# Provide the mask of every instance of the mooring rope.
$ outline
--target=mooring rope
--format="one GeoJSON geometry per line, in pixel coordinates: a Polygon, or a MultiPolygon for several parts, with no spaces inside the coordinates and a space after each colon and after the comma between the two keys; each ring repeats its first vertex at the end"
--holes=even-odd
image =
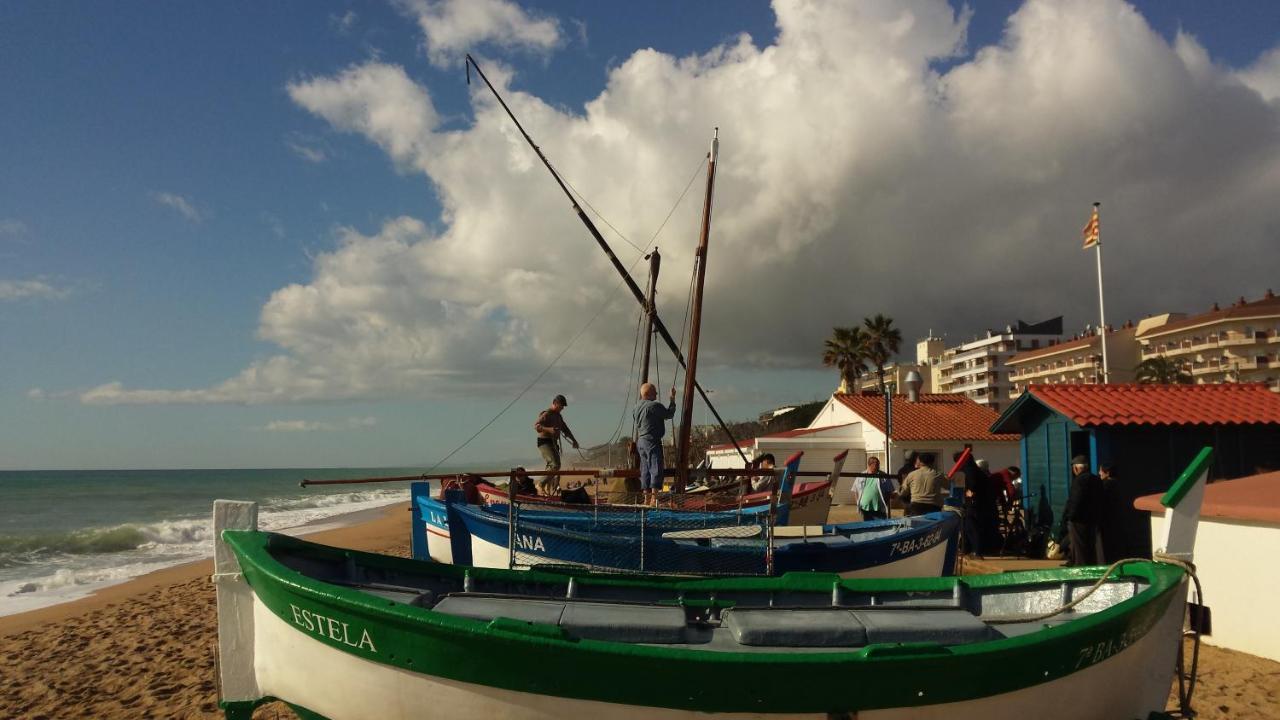
{"type": "MultiPolygon", "coordinates": [[[[1177,673],[1180,717],[1190,718],[1195,716],[1191,703],[1197,679],[1200,637],[1198,622],[1189,634],[1194,639],[1190,672],[1184,672],[1183,634],[1179,635],[1177,658],[1177,673]]],[[[1109,577],[1123,564],[1150,561],[1145,558],[1125,558],[1110,564],[1099,579],[1081,595],[1052,611],[1034,615],[992,619],[985,622],[995,625],[1038,621],[1048,619],[1070,610],[1082,602],[1103,586],[1109,577]]],[[[1194,598],[1196,604],[1203,605],[1203,592],[1194,564],[1173,555],[1158,552],[1153,554],[1152,560],[1180,567],[1191,578],[1195,591],[1194,598]]]]}

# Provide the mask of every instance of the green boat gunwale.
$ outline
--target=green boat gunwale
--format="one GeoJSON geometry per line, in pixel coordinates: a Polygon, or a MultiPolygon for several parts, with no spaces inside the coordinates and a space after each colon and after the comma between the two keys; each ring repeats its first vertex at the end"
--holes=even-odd
{"type": "MultiPolygon", "coordinates": [[[[823,712],[913,706],[964,700],[1015,690],[1070,675],[1082,666],[1079,651],[1144,636],[1157,621],[1184,577],[1182,568],[1154,562],[1129,563],[1118,568],[1116,577],[1148,581],[1148,587],[1134,596],[1077,620],[1029,634],[955,646],[926,643],[875,644],[841,652],[732,652],[571,638],[556,626],[497,620],[488,622],[457,617],[372,596],[361,591],[312,579],[273,558],[272,549],[300,550],[331,559],[352,559],[372,567],[422,572],[423,562],[319,545],[274,533],[226,530],[222,536],[237,554],[248,583],[269,610],[287,624],[295,625],[289,597],[321,606],[339,620],[386,627],[378,642],[395,642],[395,653],[373,652],[309,632],[318,640],[357,657],[406,670],[511,690],[618,703],[697,710],[823,712]],[[439,644],[456,651],[480,638],[497,644],[481,671],[428,653],[418,661],[403,646],[439,644]],[[780,665],[811,673],[793,678],[805,685],[806,693],[788,692],[787,683],[745,683],[736,671],[753,672],[780,665]],[[598,672],[602,661],[645,670],[634,682],[599,684],[573,681],[578,672],[598,672]],[[917,691],[899,680],[907,666],[915,677],[929,677],[931,668],[940,687],[917,691]],[[1008,673],[974,672],[974,656],[1002,662],[1008,673]],[[718,673],[728,680],[726,689],[705,681],[690,689],[686,674],[695,664],[699,679],[710,680],[718,673]],[[886,676],[848,688],[849,671],[886,676]],[[572,649],[573,655],[558,654],[552,674],[537,656],[572,649]],[[652,676],[665,670],[677,673],[668,684],[652,676]],[[429,630],[435,638],[405,631],[429,630]],[[875,681],[897,677],[896,684],[875,681]]],[[[1097,580],[1102,567],[1040,570],[987,576],[901,579],[841,579],[830,573],[794,573],[772,578],[698,579],[661,577],[592,576],[570,572],[520,571],[530,583],[605,585],[623,587],[651,587],[688,592],[780,590],[830,592],[835,582],[849,590],[949,591],[958,583],[974,587],[1018,587],[1053,582],[1097,580]]],[[[508,578],[510,571],[431,564],[431,572],[447,577],[508,578]]]]}

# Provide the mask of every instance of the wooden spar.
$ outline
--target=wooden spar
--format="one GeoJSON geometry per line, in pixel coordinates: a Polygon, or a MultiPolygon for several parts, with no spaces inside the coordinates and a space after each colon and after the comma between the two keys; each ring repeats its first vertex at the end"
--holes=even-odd
{"type": "MultiPolygon", "coordinates": [[[[467,53],[466,60],[468,67],[473,67],[488,87],[526,141],[535,152],[570,201],[575,212],[623,280],[637,301],[643,306],[645,299],[643,292],[590,219],[578,204],[575,198],[544,154],[524,129],[472,56],[467,53]]],[[[678,344],[655,311],[652,316],[653,327],[663,339],[680,365],[684,367],[686,363],[678,344]]],[[[695,388],[744,461],[749,460],[731,431],[712,403],[704,390],[695,382],[695,388]]]]}
{"type": "Polygon", "coordinates": [[[700,337],[700,329],[706,265],[708,250],[715,173],[718,154],[718,131],[717,127],[708,156],[707,177],[699,242],[695,256],[695,283],[692,300],[689,355],[687,364],[676,464],[677,475],[673,490],[676,494],[684,492],[689,478],[689,461],[693,406],[693,388],[696,382],[696,371],[700,337]]]}
{"type": "Polygon", "coordinates": [[[644,326],[644,339],[641,378],[641,384],[649,382],[649,374],[653,327],[656,311],[656,284],[660,268],[661,258],[656,246],[649,257],[649,281],[646,308],[646,318],[644,326]]]}
{"type": "MultiPolygon", "coordinates": [[[[441,480],[449,480],[464,476],[486,478],[510,478],[511,470],[442,474],[346,479],[312,480],[305,479],[300,482],[301,487],[328,485],[363,484],[441,480]]],[[[527,471],[527,475],[535,477],[553,474],[560,476],[583,476],[616,478],[621,477],[638,477],[638,470],[611,469],[600,468],[587,470],[527,471]]],[[[775,470],[765,469],[736,469],[727,468],[714,470],[711,474],[721,476],[761,476],[774,474],[775,470]]],[[[871,477],[897,477],[890,474],[881,474],[849,472],[841,472],[839,477],[846,478],[871,477]]],[[[813,471],[800,471],[793,474],[798,477],[830,477],[831,472],[813,471]]],[[[676,474],[675,469],[666,469],[665,474],[672,477],[676,474]]]]}

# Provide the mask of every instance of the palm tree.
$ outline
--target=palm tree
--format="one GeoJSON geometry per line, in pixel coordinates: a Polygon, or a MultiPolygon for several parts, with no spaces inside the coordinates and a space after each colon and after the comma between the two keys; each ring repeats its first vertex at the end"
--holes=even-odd
{"type": "Polygon", "coordinates": [[[863,333],[867,347],[866,358],[875,368],[882,394],[887,392],[885,380],[885,366],[891,357],[897,354],[902,339],[900,330],[893,326],[893,319],[877,313],[874,317],[865,318],[863,322],[863,333]]]}
{"type": "Polygon", "coordinates": [[[1136,381],[1141,384],[1192,384],[1193,380],[1191,375],[1183,369],[1182,365],[1176,361],[1165,357],[1153,357],[1142,361],[1136,368],[1136,381]]]}
{"type": "Polygon", "coordinates": [[[824,342],[825,348],[822,359],[824,366],[838,368],[844,389],[849,392],[856,392],[858,379],[866,372],[865,364],[867,356],[867,348],[866,339],[860,327],[835,327],[831,338],[824,342]]]}

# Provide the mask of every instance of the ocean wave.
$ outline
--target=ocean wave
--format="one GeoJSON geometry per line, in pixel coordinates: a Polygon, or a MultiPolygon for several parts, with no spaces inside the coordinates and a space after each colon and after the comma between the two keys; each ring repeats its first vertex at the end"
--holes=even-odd
{"type": "MultiPolygon", "coordinates": [[[[59,556],[84,556],[147,551],[166,554],[207,554],[211,552],[212,528],[210,518],[204,517],[119,525],[111,527],[79,529],[60,533],[41,533],[22,535],[0,535],[0,568],[39,565],[59,556]]],[[[259,523],[264,530],[277,530],[299,526],[349,512],[374,507],[404,499],[404,490],[377,490],[371,491],[268,499],[261,504],[259,523]]]]}

